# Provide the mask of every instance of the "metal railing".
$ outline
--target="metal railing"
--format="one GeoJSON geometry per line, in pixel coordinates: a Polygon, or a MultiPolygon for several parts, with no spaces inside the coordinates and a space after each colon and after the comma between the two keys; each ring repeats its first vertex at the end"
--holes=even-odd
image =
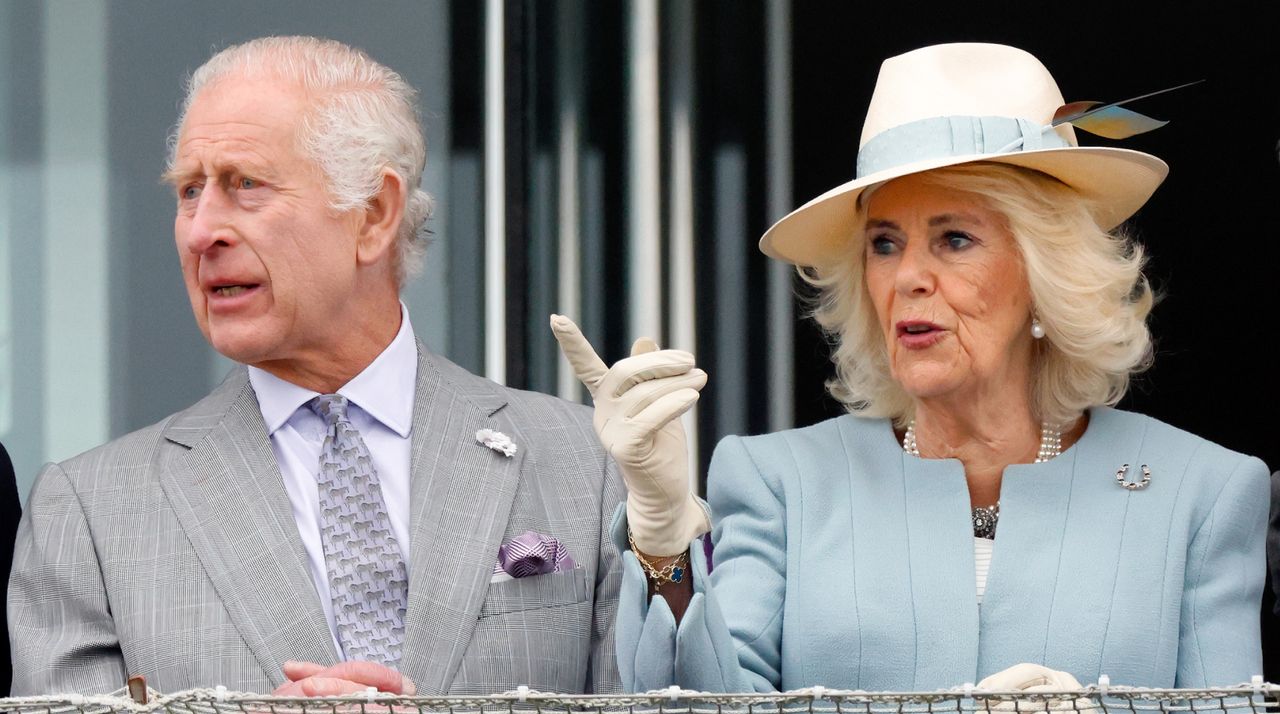
{"type": "Polygon", "coordinates": [[[1259,679],[1250,684],[1212,689],[1159,689],[1098,685],[1050,692],[990,691],[968,686],[945,691],[925,692],[871,692],[817,688],[775,693],[743,694],[715,694],[674,688],[640,694],[610,695],[570,695],[543,693],[525,688],[487,696],[398,696],[371,691],[365,694],[323,698],[290,698],[228,691],[224,688],[189,690],[167,695],[149,691],[144,703],[131,698],[126,690],[99,696],[76,695],[0,698],[0,712],[27,714],[417,714],[429,713],[472,714],[530,713],[721,714],[1004,714],[1008,712],[1082,712],[1088,714],[1194,713],[1256,714],[1280,712],[1280,685],[1264,683],[1259,679]]]}

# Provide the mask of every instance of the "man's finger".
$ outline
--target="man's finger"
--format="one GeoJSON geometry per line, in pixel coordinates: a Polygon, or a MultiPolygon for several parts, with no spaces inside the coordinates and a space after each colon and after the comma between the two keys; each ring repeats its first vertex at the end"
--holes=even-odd
{"type": "Polygon", "coordinates": [[[374,662],[355,660],[350,660],[333,665],[314,675],[313,678],[330,678],[352,681],[367,687],[374,687],[380,691],[396,694],[412,694],[414,689],[413,682],[396,670],[374,662]]]}
{"type": "Polygon", "coordinates": [[[308,677],[298,681],[289,682],[273,691],[273,696],[284,697],[315,697],[338,696],[349,694],[363,693],[368,690],[368,685],[343,679],[323,677],[308,677]]]}
{"type": "Polygon", "coordinates": [[[593,395],[597,386],[607,371],[607,366],[600,358],[583,335],[577,325],[567,317],[553,314],[550,319],[551,328],[562,351],[579,379],[593,395]]]}
{"type": "Polygon", "coordinates": [[[297,681],[312,676],[316,675],[325,670],[325,666],[313,662],[289,660],[283,663],[282,668],[282,672],[289,681],[297,681]]]}

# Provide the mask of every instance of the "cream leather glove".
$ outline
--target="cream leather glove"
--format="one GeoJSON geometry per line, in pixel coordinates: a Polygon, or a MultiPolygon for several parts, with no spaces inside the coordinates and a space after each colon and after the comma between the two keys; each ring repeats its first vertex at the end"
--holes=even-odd
{"type": "MultiPolygon", "coordinates": [[[[1069,673],[1030,663],[1020,663],[984,678],[977,684],[978,688],[992,691],[1053,692],[1082,689],[1080,683],[1069,673]]],[[[1091,699],[1083,697],[1075,698],[1063,697],[1026,701],[984,700],[991,711],[1041,712],[1050,711],[1055,712],[1076,711],[1089,714],[1096,712],[1091,699]]]]}
{"type": "Polygon", "coordinates": [[[685,432],[680,417],[694,405],[708,375],[696,367],[692,353],[676,350],[659,350],[653,341],[643,337],[634,343],[631,355],[608,368],[582,334],[577,325],[564,316],[551,315],[551,328],[574,372],[591,394],[595,405],[593,425],[601,442],[617,463],[628,489],[627,510],[629,527],[636,546],[648,556],[670,556],[686,552],[692,539],[710,530],[709,513],[692,494],[685,432]]]}

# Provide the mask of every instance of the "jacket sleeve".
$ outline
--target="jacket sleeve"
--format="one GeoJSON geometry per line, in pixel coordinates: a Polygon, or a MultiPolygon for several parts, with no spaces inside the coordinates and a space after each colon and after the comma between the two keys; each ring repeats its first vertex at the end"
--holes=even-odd
{"type": "Polygon", "coordinates": [[[125,669],[93,540],[80,500],[64,470],[50,463],[39,474],[18,531],[8,597],[8,611],[13,664],[12,692],[15,696],[63,693],[103,694],[121,688],[125,681],[125,669]]]}
{"type": "Polygon", "coordinates": [[[700,541],[693,542],[690,553],[694,595],[679,626],[662,596],[647,599],[647,582],[637,560],[627,548],[625,508],[619,508],[614,520],[614,539],[623,555],[624,570],[617,629],[618,662],[624,688],[630,691],[646,691],[676,684],[687,689],[728,692],[777,690],[781,681],[781,643],[786,564],[785,513],[780,482],[757,468],[740,437],[728,437],[718,445],[711,463],[708,498],[713,518],[714,568],[710,574],[700,541]]]}
{"type": "Polygon", "coordinates": [[[1182,688],[1225,686],[1247,682],[1252,675],[1262,673],[1259,613],[1265,574],[1265,534],[1269,497],[1268,471],[1263,463],[1254,457],[1240,460],[1227,479],[1205,519],[1196,530],[1189,545],[1180,620],[1180,633],[1175,686],[1182,688]]]}
{"type": "Polygon", "coordinates": [[[615,462],[606,456],[603,488],[601,501],[599,555],[595,588],[591,646],[587,687],[584,691],[602,694],[617,693],[620,689],[620,685],[616,656],[615,634],[620,582],[622,578],[622,565],[618,550],[611,541],[611,532],[607,525],[611,514],[616,508],[625,511],[625,488],[615,462]]]}

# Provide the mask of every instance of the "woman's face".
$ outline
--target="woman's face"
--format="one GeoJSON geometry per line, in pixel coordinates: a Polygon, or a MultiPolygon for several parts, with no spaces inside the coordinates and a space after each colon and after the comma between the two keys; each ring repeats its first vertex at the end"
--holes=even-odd
{"type": "Polygon", "coordinates": [[[1002,215],[985,207],[978,196],[932,185],[915,175],[890,181],[871,196],[867,214],[865,283],[882,329],[894,378],[916,400],[979,397],[986,391],[1029,388],[1031,353],[1031,299],[1020,253],[1002,215]]]}

